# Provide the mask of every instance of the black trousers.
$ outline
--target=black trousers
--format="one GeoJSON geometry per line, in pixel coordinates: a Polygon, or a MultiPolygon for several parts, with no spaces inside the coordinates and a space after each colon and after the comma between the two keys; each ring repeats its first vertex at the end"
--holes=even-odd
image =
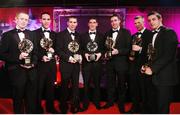
{"type": "Polygon", "coordinates": [[[129,89],[131,97],[132,102],[133,104],[133,108],[136,109],[140,109],[141,107],[142,96],[141,93],[141,77],[138,73],[138,71],[135,72],[130,74],[129,75],[129,89]]]}
{"type": "MultiPolygon", "coordinates": [[[[62,80],[61,85],[61,91],[60,104],[60,108],[62,113],[66,113],[68,109],[68,103],[67,103],[69,95],[69,89],[68,91],[70,84],[72,89],[71,95],[72,94],[70,98],[71,100],[71,107],[78,108],[79,106],[79,79],[80,65],[78,64],[71,64],[70,66],[72,67],[68,67],[65,69],[73,68],[68,71],[70,72],[65,72],[61,71],[62,80]]],[[[60,68],[62,68],[61,65],[60,68]]]]}
{"type": "Polygon", "coordinates": [[[83,101],[84,105],[87,105],[89,102],[89,98],[88,96],[90,92],[89,91],[91,83],[94,87],[93,88],[93,98],[92,98],[95,105],[99,105],[100,99],[100,82],[102,65],[101,62],[91,62],[83,64],[82,71],[84,83],[84,96],[83,101]]]}
{"type": "Polygon", "coordinates": [[[114,93],[115,95],[116,91],[118,95],[117,99],[118,97],[118,106],[123,107],[124,107],[125,100],[126,90],[127,92],[126,77],[126,73],[127,75],[126,71],[118,70],[118,68],[116,68],[115,63],[109,63],[106,65],[107,67],[106,71],[107,75],[107,95],[108,93],[107,103],[112,104],[114,103],[115,99],[114,93]],[[117,87],[117,92],[116,90],[117,87]]]}
{"type": "Polygon", "coordinates": [[[38,111],[41,112],[42,112],[41,101],[43,97],[43,94],[45,94],[46,102],[46,108],[48,112],[49,110],[49,112],[54,110],[54,98],[55,88],[54,84],[56,76],[56,65],[55,60],[51,60],[50,62],[45,62],[47,63],[41,62],[39,63],[38,68],[38,111]]]}
{"type": "Polygon", "coordinates": [[[152,114],[156,113],[157,109],[157,100],[156,96],[157,98],[156,90],[157,90],[155,86],[153,85],[152,80],[152,76],[148,76],[143,74],[140,76],[141,80],[141,87],[142,91],[141,89],[142,103],[142,113],[147,114],[152,114]]]}
{"type": "Polygon", "coordinates": [[[172,100],[172,95],[173,97],[172,93],[173,95],[173,86],[156,86],[157,90],[156,89],[157,93],[157,112],[155,113],[160,114],[169,114],[170,110],[170,104],[172,100]]]}
{"type": "Polygon", "coordinates": [[[25,113],[30,114],[36,113],[36,109],[37,91],[37,72],[35,68],[31,69],[25,69],[19,66],[14,67],[16,68],[12,68],[8,70],[8,74],[9,74],[13,89],[13,103],[14,113],[19,114],[25,113]]]}

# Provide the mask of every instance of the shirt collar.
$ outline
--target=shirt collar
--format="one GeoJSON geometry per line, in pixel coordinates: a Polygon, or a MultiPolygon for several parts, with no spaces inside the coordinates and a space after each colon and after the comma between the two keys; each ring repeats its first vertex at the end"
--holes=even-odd
{"type": "Polygon", "coordinates": [[[69,33],[75,33],[75,29],[74,31],[71,31],[68,27],[67,29],[69,33]]]}
{"type": "Polygon", "coordinates": [[[43,27],[42,26],[42,31],[46,30],[51,31],[50,28],[46,29],[43,27]]]}

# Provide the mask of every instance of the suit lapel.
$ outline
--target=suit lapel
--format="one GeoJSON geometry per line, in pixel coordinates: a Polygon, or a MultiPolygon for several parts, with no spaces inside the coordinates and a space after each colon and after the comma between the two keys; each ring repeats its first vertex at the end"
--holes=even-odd
{"type": "Polygon", "coordinates": [[[17,33],[15,28],[13,31],[13,37],[18,44],[20,41],[20,37],[19,39],[18,31],[17,33]]]}
{"type": "Polygon", "coordinates": [[[163,32],[165,28],[163,27],[162,27],[159,32],[155,40],[154,47],[156,47],[156,45],[157,45],[161,35],[163,32]]]}

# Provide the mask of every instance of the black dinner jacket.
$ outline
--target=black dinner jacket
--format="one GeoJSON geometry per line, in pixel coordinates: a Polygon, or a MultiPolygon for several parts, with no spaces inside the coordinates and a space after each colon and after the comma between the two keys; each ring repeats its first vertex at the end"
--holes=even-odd
{"type": "MultiPolygon", "coordinates": [[[[112,57],[112,59],[110,61],[114,64],[115,64],[116,69],[121,71],[125,71],[127,70],[129,65],[128,62],[128,57],[131,47],[131,36],[130,31],[124,28],[120,28],[120,31],[119,29],[118,33],[115,43],[116,41],[115,45],[114,49],[115,47],[119,52],[120,53],[112,57]]],[[[105,35],[105,39],[108,37],[106,36],[111,36],[112,38],[112,29],[108,31],[105,35]]]]}
{"type": "MultiPolygon", "coordinates": [[[[14,30],[11,30],[7,32],[5,32],[2,36],[0,47],[0,59],[5,61],[7,66],[8,66],[9,70],[11,68],[16,68],[19,64],[23,63],[20,59],[19,61],[19,56],[21,52],[20,51],[18,48],[18,45],[20,41],[20,39],[18,35],[18,33],[16,29],[12,29],[14,30]]],[[[25,30],[25,38],[28,39],[33,42],[33,47],[34,45],[33,51],[29,54],[31,58],[32,62],[32,63],[36,65],[37,63],[37,47],[34,34],[32,34],[34,33],[28,30],[25,30]]]]}
{"type": "MultiPolygon", "coordinates": [[[[136,70],[139,71],[140,71],[141,66],[146,62],[147,58],[147,49],[148,45],[152,40],[153,35],[151,31],[147,29],[145,29],[141,36],[142,40],[142,46],[141,44],[142,49],[140,53],[138,52],[135,53],[135,58],[134,63],[136,66],[136,70]]],[[[138,32],[136,32],[136,33],[132,35],[132,40],[135,39],[138,34],[138,32]]]]}
{"type": "MultiPolygon", "coordinates": [[[[72,65],[69,61],[68,63],[69,57],[74,55],[74,52],[73,54],[70,50],[69,52],[68,45],[69,43],[73,41],[69,32],[66,28],[64,31],[58,33],[56,43],[56,51],[58,55],[60,58],[60,64],[61,68],[60,66],[62,72],[66,71],[67,72],[74,67],[71,66],[74,65],[73,63],[72,65]]],[[[75,33],[75,41],[78,42],[79,46],[79,50],[75,53],[77,54],[81,54],[82,53],[81,48],[81,41],[80,34],[76,32],[75,33]]],[[[77,65],[78,63],[74,64],[77,65]]]]}
{"type": "MultiPolygon", "coordinates": [[[[44,38],[44,33],[42,29],[43,28],[38,28],[40,29],[34,30],[34,31],[36,38],[38,53],[38,60],[41,61],[43,56],[47,54],[46,53],[47,51],[40,46],[40,41],[43,36],[44,38]]],[[[55,32],[51,30],[50,33],[50,39],[52,39],[53,43],[52,49],[53,48],[55,50],[56,39],[57,35],[56,32],[55,32]]],[[[56,51],[55,52],[56,54],[56,51]]]]}
{"type": "MultiPolygon", "coordinates": [[[[89,33],[90,32],[87,32],[81,35],[82,46],[82,50],[83,58],[84,58],[83,62],[87,62],[87,60],[85,58],[85,53],[93,53],[88,51],[90,50],[87,49],[87,45],[90,41],[91,43],[91,39],[89,33]]],[[[105,49],[104,45],[105,43],[104,37],[101,33],[100,34],[97,30],[94,42],[96,42],[98,44],[98,48],[97,49],[94,53],[101,53],[102,54],[101,57],[104,55],[105,49]]]]}
{"type": "Polygon", "coordinates": [[[176,60],[176,51],[178,42],[176,32],[175,34],[174,30],[167,28],[162,26],[155,40],[154,47],[156,52],[155,57],[155,59],[153,63],[152,64],[152,70],[154,74],[153,75],[153,79],[152,79],[154,84],[157,85],[174,85],[178,83],[177,69],[176,60]]]}

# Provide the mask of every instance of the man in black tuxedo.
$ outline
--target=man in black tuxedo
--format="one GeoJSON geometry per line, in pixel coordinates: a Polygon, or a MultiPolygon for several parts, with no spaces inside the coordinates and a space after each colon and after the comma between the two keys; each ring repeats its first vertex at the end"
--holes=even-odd
{"type": "MultiPolygon", "coordinates": [[[[151,41],[152,37],[152,32],[144,27],[144,17],[143,17],[139,15],[134,18],[134,22],[135,26],[138,31],[132,36],[132,49],[131,49],[129,58],[130,62],[130,66],[129,73],[130,74],[129,81],[129,87],[132,101],[133,105],[131,111],[130,109],[129,113],[139,113],[142,108],[152,108],[149,104],[153,101],[149,100],[146,100],[147,97],[145,96],[151,96],[150,100],[151,99],[153,99],[151,95],[150,95],[145,92],[149,92],[150,89],[152,89],[151,81],[151,77],[145,77],[145,76],[141,74],[140,70],[143,64],[145,63],[147,55],[147,51],[148,43],[151,41]],[[143,102],[142,107],[141,109],[141,101],[143,102]],[[145,103],[146,102],[148,103],[145,103]]],[[[152,104],[151,104],[152,106],[154,105],[152,104]]]]}
{"type": "Polygon", "coordinates": [[[114,103],[115,99],[114,95],[116,86],[117,83],[118,101],[118,107],[121,113],[124,113],[125,111],[124,107],[126,90],[126,76],[128,68],[128,57],[131,45],[131,35],[129,31],[130,30],[125,29],[121,26],[122,20],[119,16],[115,14],[116,15],[111,16],[110,20],[111,22],[112,29],[106,33],[106,44],[108,46],[107,44],[111,42],[113,41],[114,43],[109,45],[113,48],[110,49],[109,47],[107,50],[108,53],[105,54],[105,58],[110,59],[108,60],[107,61],[106,67],[107,69],[107,81],[108,91],[107,89],[108,94],[108,98],[107,102],[103,107],[103,108],[107,108],[111,107],[114,103]],[[109,39],[109,41],[108,43],[107,39],[109,39]]]}
{"type": "Polygon", "coordinates": [[[162,15],[157,12],[153,11],[148,14],[148,21],[153,33],[154,33],[151,43],[153,48],[155,49],[155,55],[156,56],[152,57],[152,63],[147,66],[142,66],[142,73],[146,73],[145,74],[150,76],[147,77],[152,77],[152,82],[155,87],[156,95],[157,96],[155,101],[157,104],[156,113],[161,114],[159,113],[167,114],[169,113],[169,109],[171,101],[172,101],[173,87],[175,85],[178,83],[177,71],[176,58],[176,51],[178,42],[177,40],[177,36],[174,30],[168,28],[163,26],[162,21],[162,15]]]}
{"type": "Polygon", "coordinates": [[[56,62],[54,56],[55,51],[55,47],[56,33],[50,29],[51,21],[51,17],[49,13],[47,12],[43,12],[41,15],[41,17],[40,22],[42,23],[42,27],[34,31],[36,36],[38,52],[38,63],[37,67],[38,73],[38,111],[39,113],[43,113],[43,110],[41,106],[41,101],[43,97],[43,94],[45,94],[46,98],[46,108],[47,112],[52,113],[57,113],[57,112],[54,108],[54,98],[55,88],[54,84],[56,77],[56,62]],[[46,91],[45,92],[45,93],[42,92],[46,91]],[[46,42],[44,41],[47,40],[46,42]]]}
{"type": "Polygon", "coordinates": [[[99,108],[100,110],[100,83],[102,64],[102,60],[101,58],[104,53],[104,40],[103,35],[98,32],[97,29],[98,23],[96,18],[90,18],[88,23],[89,31],[83,34],[81,38],[82,40],[82,45],[83,59],[82,68],[82,72],[84,83],[84,89],[83,106],[83,110],[87,110],[89,105],[89,100],[88,95],[90,95],[90,91],[89,90],[91,82],[94,86],[93,91],[93,102],[98,110],[99,108]]]}
{"type": "Polygon", "coordinates": [[[37,85],[36,65],[37,63],[37,50],[35,40],[35,38],[32,32],[26,29],[25,29],[28,23],[29,17],[27,13],[26,13],[21,12],[16,15],[15,20],[16,24],[16,28],[7,32],[2,35],[2,38],[0,46],[0,59],[5,60],[8,71],[9,76],[12,83],[13,91],[13,103],[14,113],[31,113],[31,114],[36,112],[36,95],[37,89],[36,91],[37,85]],[[22,48],[24,47],[28,48],[26,49],[22,48]],[[24,45],[23,47],[23,43],[25,43],[24,45]],[[22,43],[21,45],[19,44],[22,43]]]}
{"type": "Polygon", "coordinates": [[[60,108],[62,113],[67,113],[68,109],[68,103],[67,105],[68,97],[68,87],[70,84],[71,83],[72,92],[71,99],[71,112],[74,113],[78,112],[79,110],[79,86],[78,88],[79,82],[80,65],[82,62],[80,36],[75,30],[78,24],[77,19],[76,17],[69,17],[67,22],[68,28],[63,31],[59,33],[57,38],[56,45],[56,49],[57,53],[60,58],[60,69],[62,77],[61,88],[61,89],[60,108]]]}

